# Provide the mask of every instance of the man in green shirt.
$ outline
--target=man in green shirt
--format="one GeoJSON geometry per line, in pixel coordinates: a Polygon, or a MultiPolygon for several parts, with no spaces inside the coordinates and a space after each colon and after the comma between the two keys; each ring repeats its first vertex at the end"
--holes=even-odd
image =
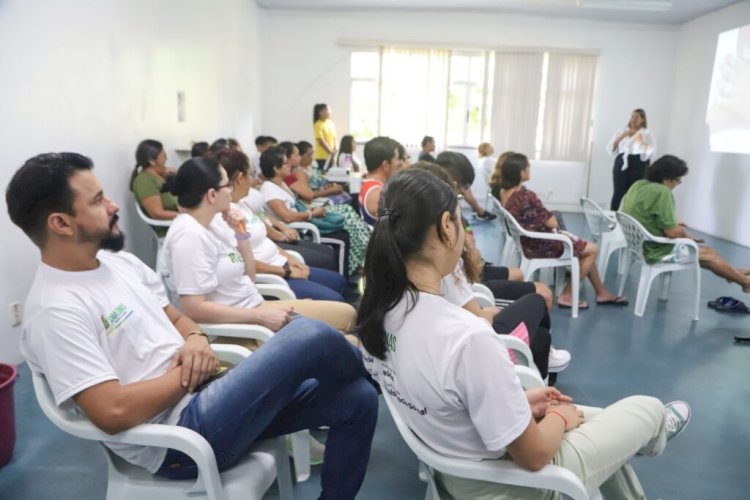
{"type": "MultiPolygon", "coordinates": [[[[675,211],[675,202],[672,190],[677,187],[688,172],[688,167],[684,161],[672,155],[665,155],[648,167],[645,178],[634,183],[623,198],[620,210],[630,215],[640,222],[648,232],[656,236],[672,238],[692,238],[685,228],[685,225],[677,221],[675,211]]],[[[724,260],[711,247],[701,246],[699,250],[699,260],[700,266],[707,269],[731,282],[739,284],[745,293],[750,293],[750,277],[724,260]]],[[[664,261],[678,262],[687,249],[680,245],[645,242],[643,251],[645,260],[649,263],[664,261]]]]}

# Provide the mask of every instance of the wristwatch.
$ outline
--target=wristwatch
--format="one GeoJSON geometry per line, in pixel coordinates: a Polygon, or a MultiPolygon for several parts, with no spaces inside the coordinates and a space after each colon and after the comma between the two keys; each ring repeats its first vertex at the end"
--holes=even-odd
{"type": "Polygon", "coordinates": [[[283,278],[288,280],[291,274],[291,270],[290,266],[288,262],[285,262],[282,267],[283,267],[284,273],[283,278]]]}

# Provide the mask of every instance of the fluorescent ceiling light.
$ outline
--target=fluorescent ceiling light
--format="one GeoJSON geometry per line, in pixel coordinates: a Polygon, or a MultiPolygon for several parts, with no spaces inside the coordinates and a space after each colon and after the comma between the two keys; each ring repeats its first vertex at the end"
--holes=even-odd
{"type": "Polygon", "coordinates": [[[614,10],[643,11],[664,12],[672,10],[672,1],[664,0],[577,0],[577,7],[589,9],[614,10]]]}

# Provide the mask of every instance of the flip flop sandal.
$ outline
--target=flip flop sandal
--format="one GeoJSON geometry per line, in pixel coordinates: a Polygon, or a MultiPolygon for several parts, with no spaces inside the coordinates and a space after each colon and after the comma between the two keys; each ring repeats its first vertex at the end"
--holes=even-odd
{"type": "Polygon", "coordinates": [[[619,296],[609,300],[603,301],[596,301],[597,305],[608,305],[625,306],[629,305],[629,301],[624,297],[623,296],[619,296]]]}
{"type": "Polygon", "coordinates": [[[709,308],[715,308],[719,305],[723,306],[726,302],[732,300],[736,300],[732,297],[728,296],[722,296],[717,298],[717,299],[713,301],[709,301],[707,304],[709,308]]]}
{"type": "Polygon", "coordinates": [[[745,314],[750,313],[750,309],[741,301],[734,299],[731,300],[722,305],[718,305],[714,308],[718,311],[722,312],[726,312],[745,313],[745,314]]]}

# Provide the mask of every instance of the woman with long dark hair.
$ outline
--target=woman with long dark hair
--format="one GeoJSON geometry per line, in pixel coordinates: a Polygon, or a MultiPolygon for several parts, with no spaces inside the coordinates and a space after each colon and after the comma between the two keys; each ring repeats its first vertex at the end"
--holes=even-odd
{"type": "Polygon", "coordinates": [[[360,161],[353,155],[357,148],[357,144],[352,135],[344,135],[341,140],[338,154],[336,160],[336,166],[338,167],[350,169],[354,172],[360,172],[360,161]]]}
{"type": "MultiPolygon", "coordinates": [[[[656,456],[665,449],[666,442],[683,430],[689,419],[690,407],[682,401],[663,405],[658,399],[644,396],[629,397],[602,409],[575,407],[571,398],[548,386],[524,391],[501,339],[486,321],[440,297],[441,279],[455,269],[464,248],[465,237],[457,195],[449,185],[427,172],[407,169],[396,174],[385,185],[379,200],[379,215],[367,253],[365,269],[366,285],[357,319],[357,331],[363,343],[365,365],[394,405],[401,418],[429,447],[444,455],[472,459],[509,459],[526,469],[537,470],[551,463],[567,468],[580,478],[589,492],[600,488],[606,498],[642,498],[646,497],[628,461],[637,453],[656,456]]],[[[436,480],[454,498],[552,498],[544,492],[467,479],[436,472],[436,480]]]]}
{"type": "MultiPolygon", "coordinates": [[[[172,220],[179,214],[176,197],[162,188],[169,171],[166,165],[167,157],[161,142],[149,138],[139,143],[135,153],[136,164],[131,175],[130,188],[137,202],[141,207],[146,215],[153,219],[162,220],[172,220]]],[[[166,233],[166,228],[154,228],[161,237],[166,233]]]]}
{"type": "Polygon", "coordinates": [[[613,185],[614,189],[610,207],[611,211],[618,210],[622,198],[631,186],[637,181],[644,178],[645,172],[655,152],[655,139],[653,133],[649,130],[645,111],[639,108],[633,111],[626,127],[616,132],[612,140],[607,146],[607,152],[615,157],[613,168],[613,185]]]}

